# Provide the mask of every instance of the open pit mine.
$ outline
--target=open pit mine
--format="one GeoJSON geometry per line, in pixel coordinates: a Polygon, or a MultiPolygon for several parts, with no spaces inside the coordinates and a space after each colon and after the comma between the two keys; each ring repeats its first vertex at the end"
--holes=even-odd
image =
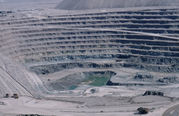
{"type": "Polygon", "coordinates": [[[74,116],[131,116],[144,114],[147,116],[178,116],[179,92],[179,4],[178,0],[132,0],[125,0],[125,2],[121,0],[64,0],[61,2],[57,0],[50,1],[25,1],[21,4],[27,5],[26,9],[14,3],[10,3],[5,1],[0,1],[0,116],[74,116]]]}

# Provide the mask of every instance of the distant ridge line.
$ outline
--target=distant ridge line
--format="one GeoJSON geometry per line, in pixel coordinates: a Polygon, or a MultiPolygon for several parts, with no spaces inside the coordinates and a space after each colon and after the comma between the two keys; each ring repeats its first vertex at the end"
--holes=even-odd
{"type": "Polygon", "coordinates": [[[110,8],[117,8],[134,7],[144,7],[149,6],[147,7],[154,6],[177,6],[179,5],[179,1],[177,0],[64,0],[58,4],[56,8],[59,9],[72,10],[76,10],[93,9],[110,8]]]}

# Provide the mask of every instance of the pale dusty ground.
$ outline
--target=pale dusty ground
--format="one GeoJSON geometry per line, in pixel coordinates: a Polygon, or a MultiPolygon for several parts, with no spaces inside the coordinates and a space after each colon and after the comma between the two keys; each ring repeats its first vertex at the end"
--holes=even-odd
{"type": "Polygon", "coordinates": [[[117,92],[116,88],[100,88],[100,90],[95,94],[88,93],[88,90],[85,91],[85,96],[78,96],[74,97],[66,96],[52,97],[52,96],[47,99],[35,99],[31,97],[23,96],[18,99],[8,98],[1,98],[0,101],[1,103],[0,108],[0,112],[10,114],[39,114],[61,116],[134,116],[137,108],[142,106],[151,109],[151,112],[145,116],[161,116],[164,111],[170,107],[178,103],[179,103],[178,101],[173,102],[172,103],[170,98],[166,97],[150,96],[142,96],[130,97],[132,101],[125,100],[129,97],[127,97],[127,93],[131,93],[131,96],[135,96],[135,92],[125,91],[123,90],[127,90],[126,88],[122,87],[117,89],[119,90],[117,92]],[[103,100],[103,99],[108,101],[103,101],[107,106],[103,105],[98,101],[103,100]],[[112,99],[117,101],[119,103],[114,103],[112,99]],[[112,103],[109,103],[110,100],[107,98],[110,98],[112,103]],[[112,95],[111,92],[115,92],[112,95]],[[83,103],[81,103],[77,101],[81,101],[83,103]],[[122,93],[123,97],[120,95],[122,93]],[[52,99],[56,99],[57,100],[52,100],[52,99]],[[116,98],[120,99],[116,100],[116,98]],[[102,94],[99,93],[104,93],[102,94]]]}

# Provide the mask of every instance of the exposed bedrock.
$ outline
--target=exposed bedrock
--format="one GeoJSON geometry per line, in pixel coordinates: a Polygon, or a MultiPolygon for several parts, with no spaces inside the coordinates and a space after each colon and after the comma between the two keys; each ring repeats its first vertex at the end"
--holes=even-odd
{"type": "Polygon", "coordinates": [[[56,7],[60,9],[72,10],[76,10],[91,9],[109,8],[117,8],[132,7],[136,7],[153,6],[164,6],[177,5],[179,3],[178,0],[64,0],[56,7]]]}
{"type": "Polygon", "coordinates": [[[171,8],[162,8],[140,9],[132,11],[123,11],[110,9],[102,12],[96,11],[85,13],[72,13],[68,15],[55,15],[39,18],[29,17],[23,18],[19,16],[15,17],[11,16],[17,14],[11,13],[1,19],[0,26],[1,33],[0,34],[1,39],[0,48],[1,53],[5,54],[26,65],[30,70],[35,72],[38,74],[45,74],[54,73],[66,69],[79,68],[94,68],[98,69],[117,68],[123,67],[158,72],[163,72],[168,73],[179,72],[179,19],[179,9],[175,7],[171,8]],[[7,19],[11,17],[11,21],[7,19]]]}

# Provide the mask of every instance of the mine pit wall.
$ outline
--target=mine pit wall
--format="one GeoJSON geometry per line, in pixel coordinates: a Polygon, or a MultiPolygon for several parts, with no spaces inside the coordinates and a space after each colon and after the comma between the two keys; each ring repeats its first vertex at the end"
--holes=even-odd
{"type": "Polygon", "coordinates": [[[6,93],[7,95],[8,93],[10,98],[13,94],[17,94],[19,96],[27,96],[37,98],[42,97],[50,93],[43,84],[42,82],[37,75],[28,71],[22,66],[15,62],[14,60],[7,57],[2,54],[0,54],[0,97],[5,97],[6,93]]]}
{"type": "Polygon", "coordinates": [[[131,8],[138,7],[144,7],[148,6],[146,7],[159,6],[157,7],[166,6],[175,6],[179,5],[179,2],[176,0],[162,0],[162,3],[161,0],[139,0],[141,1],[135,0],[124,0],[126,1],[120,0],[97,0],[99,1],[91,0],[64,0],[55,8],[59,9],[68,10],[79,10],[92,9],[96,9],[113,8],[129,8],[133,7],[131,8]]]}
{"type": "Polygon", "coordinates": [[[45,74],[52,73],[66,69],[69,69],[77,67],[84,68],[115,68],[124,67],[141,69],[158,72],[165,72],[170,73],[179,71],[179,39],[177,38],[179,30],[179,16],[178,9],[159,9],[157,10],[121,12],[119,11],[113,12],[97,13],[74,15],[48,17],[43,19],[27,18],[20,18],[12,20],[3,20],[0,24],[5,27],[1,30],[7,29],[6,33],[1,34],[2,40],[1,38],[0,50],[5,54],[7,54],[23,63],[33,71],[39,74],[45,74]],[[162,35],[170,35],[170,33],[173,37],[162,35]],[[100,61],[104,61],[104,63],[97,63],[100,61]],[[160,31],[160,35],[156,36],[157,35],[160,31]],[[124,30],[129,30],[129,32],[124,30]],[[110,60],[110,62],[106,62],[110,60]]]}

